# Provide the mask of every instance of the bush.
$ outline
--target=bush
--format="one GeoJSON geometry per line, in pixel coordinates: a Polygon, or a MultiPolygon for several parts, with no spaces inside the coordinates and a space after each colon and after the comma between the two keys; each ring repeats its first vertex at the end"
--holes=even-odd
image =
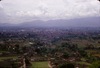
{"type": "Polygon", "coordinates": [[[93,62],[89,68],[100,68],[100,61],[96,61],[94,62],[93,62]]]}
{"type": "Polygon", "coordinates": [[[60,65],[59,64],[58,68],[75,68],[74,64],[70,63],[67,64],[65,63],[60,65]]]}

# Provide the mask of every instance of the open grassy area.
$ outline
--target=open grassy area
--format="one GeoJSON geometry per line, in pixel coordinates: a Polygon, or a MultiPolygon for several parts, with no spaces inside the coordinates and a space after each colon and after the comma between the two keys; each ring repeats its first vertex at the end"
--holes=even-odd
{"type": "Polygon", "coordinates": [[[88,65],[88,66],[92,64],[85,62],[76,62],[76,64],[88,65]]]}
{"type": "Polygon", "coordinates": [[[16,59],[18,57],[16,56],[12,56],[8,57],[0,57],[0,61],[3,60],[8,59],[12,59],[10,58],[16,59]]]}
{"type": "Polygon", "coordinates": [[[8,52],[6,51],[0,51],[0,53],[4,52],[8,52]]]}
{"type": "Polygon", "coordinates": [[[46,61],[42,62],[32,62],[32,68],[50,68],[48,66],[48,62],[46,61]]]}

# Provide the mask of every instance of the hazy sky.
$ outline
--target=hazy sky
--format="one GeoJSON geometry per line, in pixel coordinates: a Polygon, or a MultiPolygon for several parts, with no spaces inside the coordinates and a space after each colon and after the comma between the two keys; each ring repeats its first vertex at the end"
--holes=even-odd
{"type": "Polygon", "coordinates": [[[70,19],[84,17],[91,17],[100,16],[100,2],[96,0],[4,0],[0,1],[0,23],[19,23],[27,21],[38,20],[50,20],[54,19],[52,20],[57,19],[70,19]]]}

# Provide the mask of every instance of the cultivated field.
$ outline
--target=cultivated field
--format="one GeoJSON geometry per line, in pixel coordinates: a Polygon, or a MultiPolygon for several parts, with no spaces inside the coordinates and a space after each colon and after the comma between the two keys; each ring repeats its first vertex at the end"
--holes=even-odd
{"type": "Polygon", "coordinates": [[[48,66],[48,62],[46,61],[42,62],[32,62],[32,68],[50,68],[48,66]]]}

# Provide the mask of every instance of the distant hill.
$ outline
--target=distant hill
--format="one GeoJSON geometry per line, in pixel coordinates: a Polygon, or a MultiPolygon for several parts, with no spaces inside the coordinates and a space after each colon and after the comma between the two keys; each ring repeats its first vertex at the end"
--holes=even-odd
{"type": "Polygon", "coordinates": [[[0,27],[4,27],[11,26],[15,26],[13,24],[7,23],[0,23],[0,27]]]}
{"type": "Polygon", "coordinates": [[[100,27],[100,17],[90,17],[86,18],[82,18],[74,19],[66,20],[62,19],[56,20],[51,20],[45,21],[41,20],[37,20],[29,22],[25,22],[17,25],[5,23],[1,23],[0,26],[0,27],[3,26],[1,27],[6,26],[12,26],[25,27],[100,27]]]}
{"type": "Polygon", "coordinates": [[[100,17],[91,17],[89,18],[83,18],[75,19],[65,20],[61,19],[57,20],[47,20],[49,21],[36,20],[31,22],[27,22],[20,24],[20,26],[29,27],[34,27],[32,26],[37,27],[100,27],[100,17]]]}

